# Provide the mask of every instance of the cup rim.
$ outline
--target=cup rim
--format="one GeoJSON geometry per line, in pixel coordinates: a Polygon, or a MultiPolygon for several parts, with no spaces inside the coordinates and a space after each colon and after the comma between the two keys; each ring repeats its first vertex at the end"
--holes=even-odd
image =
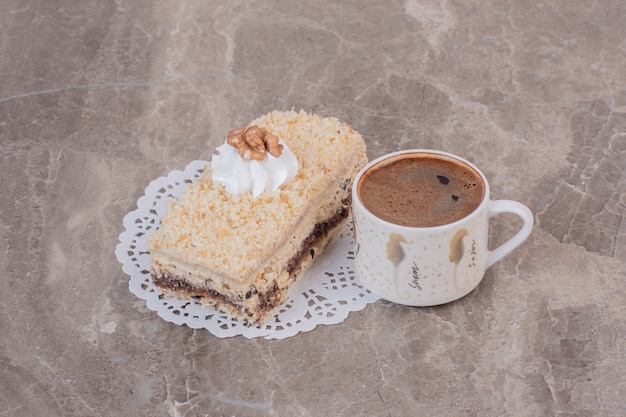
{"type": "Polygon", "coordinates": [[[352,193],[352,205],[357,204],[363,213],[369,217],[386,225],[400,229],[409,230],[443,230],[456,227],[459,224],[479,215],[485,205],[489,204],[490,198],[490,190],[489,183],[483,172],[474,164],[466,159],[455,154],[445,151],[430,149],[414,148],[416,149],[406,149],[384,154],[370,161],[358,171],[353,182],[352,193]],[[411,153],[424,153],[444,156],[465,164],[477,172],[484,184],[484,195],[479,205],[469,214],[453,222],[441,225],[431,226],[410,226],[398,224],[383,219],[373,214],[361,201],[358,195],[358,185],[365,172],[375,165],[382,161],[400,155],[409,154],[411,153]]]}

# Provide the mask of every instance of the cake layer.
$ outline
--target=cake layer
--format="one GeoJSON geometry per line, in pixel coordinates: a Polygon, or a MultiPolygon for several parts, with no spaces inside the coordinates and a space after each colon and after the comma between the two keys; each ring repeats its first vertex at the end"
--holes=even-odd
{"type": "Polygon", "coordinates": [[[247,323],[258,324],[266,320],[271,310],[286,299],[288,289],[301,273],[324,248],[330,238],[335,235],[349,214],[351,184],[356,173],[367,161],[363,139],[347,125],[333,118],[326,118],[292,111],[270,113],[250,123],[265,128],[280,138],[296,156],[299,167],[295,177],[276,191],[264,192],[255,198],[250,193],[231,195],[221,184],[212,182],[210,167],[206,167],[204,174],[185,189],[178,202],[170,204],[167,214],[147,245],[152,257],[151,271],[154,283],[163,293],[183,298],[191,298],[226,312],[247,323]]]}

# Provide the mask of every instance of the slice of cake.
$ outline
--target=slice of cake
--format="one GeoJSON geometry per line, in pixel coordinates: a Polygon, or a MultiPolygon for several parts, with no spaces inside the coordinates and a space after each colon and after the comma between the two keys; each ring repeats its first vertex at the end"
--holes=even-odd
{"type": "Polygon", "coordinates": [[[185,299],[191,299],[230,315],[245,324],[261,325],[270,317],[274,309],[286,300],[288,290],[322,252],[330,239],[338,233],[349,218],[352,182],[357,172],[367,162],[366,149],[363,138],[348,125],[330,117],[324,118],[301,111],[276,112],[255,119],[245,128],[232,130],[201,177],[187,187],[177,202],[172,202],[158,229],[149,240],[148,246],[151,256],[151,274],[154,285],[164,294],[185,299]]]}

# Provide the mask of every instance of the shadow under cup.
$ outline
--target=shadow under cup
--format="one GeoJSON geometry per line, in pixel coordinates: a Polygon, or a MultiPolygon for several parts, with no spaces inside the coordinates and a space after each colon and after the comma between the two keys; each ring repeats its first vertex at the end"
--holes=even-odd
{"type": "Polygon", "coordinates": [[[446,303],[460,298],[472,291],[480,282],[487,268],[510,252],[529,236],[533,225],[533,216],[529,209],[521,203],[508,200],[489,200],[489,184],[481,171],[467,160],[445,152],[419,149],[394,152],[371,161],[356,176],[352,192],[353,201],[352,210],[355,235],[355,261],[357,273],[362,283],[372,292],[392,302],[415,306],[428,306],[446,303]],[[524,224],[513,237],[493,251],[488,250],[489,218],[506,211],[522,218],[524,224]]]}

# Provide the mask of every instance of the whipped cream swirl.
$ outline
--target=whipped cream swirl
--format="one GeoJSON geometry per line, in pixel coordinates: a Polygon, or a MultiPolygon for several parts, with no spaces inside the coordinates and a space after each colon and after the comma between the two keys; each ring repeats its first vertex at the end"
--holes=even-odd
{"type": "Polygon", "coordinates": [[[237,150],[226,142],[217,148],[218,154],[214,154],[211,159],[212,179],[222,184],[228,192],[235,195],[243,193],[251,192],[255,198],[265,191],[276,191],[281,185],[290,181],[296,174],[298,170],[298,162],[294,154],[283,141],[279,139],[279,143],[283,146],[282,153],[279,157],[274,157],[267,151],[264,160],[250,160],[242,158],[237,150]]]}

